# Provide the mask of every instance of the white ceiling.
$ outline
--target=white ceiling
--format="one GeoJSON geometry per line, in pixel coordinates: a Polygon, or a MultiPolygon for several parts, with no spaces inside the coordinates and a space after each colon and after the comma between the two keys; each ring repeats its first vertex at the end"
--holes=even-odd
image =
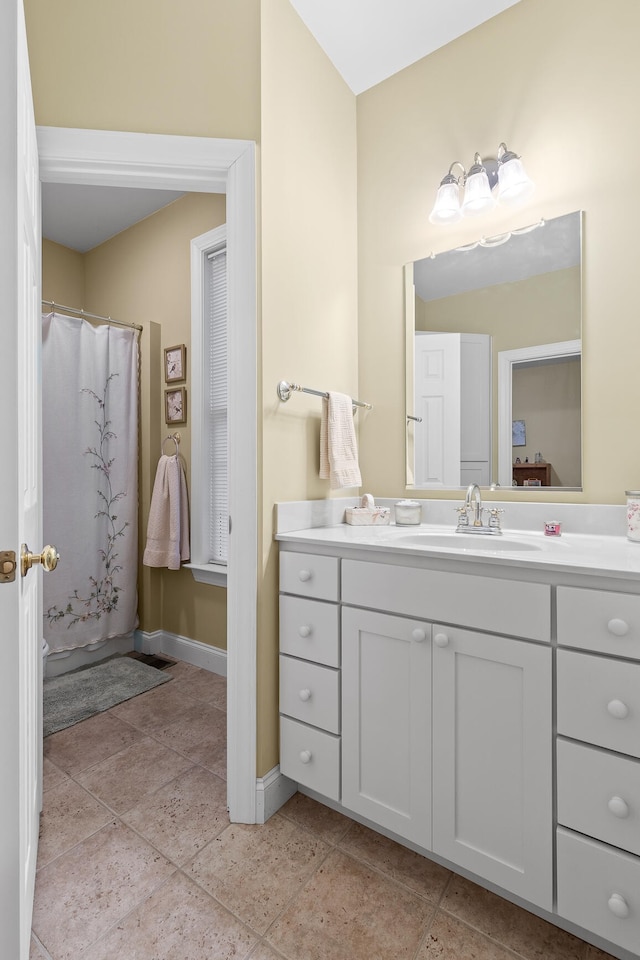
{"type": "Polygon", "coordinates": [[[352,91],[359,94],[512,6],[520,0],[289,0],[352,91]]]}
{"type": "MultiPolygon", "coordinates": [[[[359,94],[515,4],[520,0],[290,0],[292,5],[352,91],[359,94]]],[[[181,194],[162,191],[43,183],[42,187],[43,237],[81,252],[86,252],[181,196],[181,194]]]]}

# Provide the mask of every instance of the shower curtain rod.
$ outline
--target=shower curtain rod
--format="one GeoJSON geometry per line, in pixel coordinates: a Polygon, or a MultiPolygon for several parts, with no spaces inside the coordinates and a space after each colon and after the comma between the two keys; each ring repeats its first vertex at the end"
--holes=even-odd
{"type": "Polygon", "coordinates": [[[54,312],[56,308],[76,314],[87,318],[132,328],[140,332],[144,329],[142,326],[137,324],[123,321],[119,321],[107,316],[98,315],[88,312],[81,308],[76,308],[60,304],[50,300],[42,299],[42,304],[51,307],[54,312]]]}

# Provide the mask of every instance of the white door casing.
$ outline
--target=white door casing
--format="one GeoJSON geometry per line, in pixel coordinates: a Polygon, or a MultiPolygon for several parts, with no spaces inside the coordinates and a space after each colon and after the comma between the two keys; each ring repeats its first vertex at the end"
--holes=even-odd
{"type": "Polygon", "coordinates": [[[232,821],[252,823],[256,821],[256,647],[257,547],[257,338],[255,147],[254,142],[106,131],[38,127],[41,180],[50,182],[159,188],[187,191],[226,193],[227,226],[229,338],[229,436],[233,438],[229,453],[230,516],[234,519],[230,538],[227,586],[228,763],[227,782],[229,812],[232,821]]]}
{"type": "MultiPolygon", "coordinates": [[[[0,550],[14,550],[19,560],[21,542],[41,551],[40,382],[40,178],[22,0],[11,0],[0,5],[0,120],[3,132],[0,148],[0,280],[2,292],[0,303],[0,341],[2,345],[2,379],[5,413],[3,420],[3,464],[0,473],[0,550]]],[[[36,566],[22,579],[18,568],[14,582],[0,583],[0,621],[2,625],[3,663],[0,673],[0,722],[2,726],[0,753],[0,955],[21,960],[28,959],[39,824],[41,765],[41,574],[36,566]]]]}

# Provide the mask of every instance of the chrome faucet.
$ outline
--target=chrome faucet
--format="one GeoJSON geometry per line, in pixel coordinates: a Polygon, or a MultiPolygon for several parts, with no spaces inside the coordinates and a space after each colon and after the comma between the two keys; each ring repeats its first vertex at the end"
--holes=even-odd
{"type": "Polygon", "coordinates": [[[480,489],[477,483],[472,483],[467,488],[464,505],[457,508],[458,516],[458,523],[455,532],[462,533],[497,535],[501,535],[500,514],[505,511],[496,507],[489,508],[489,522],[485,525],[483,521],[483,514],[486,508],[483,507],[480,489]]]}

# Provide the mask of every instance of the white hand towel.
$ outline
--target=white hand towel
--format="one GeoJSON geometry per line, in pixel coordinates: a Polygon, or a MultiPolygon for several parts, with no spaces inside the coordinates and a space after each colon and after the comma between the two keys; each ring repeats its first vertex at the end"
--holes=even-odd
{"type": "Polygon", "coordinates": [[[352,398],[341,393],[329,392],[328,400],[323,397],[320,433],[320,478],[329,479],[331,489],[360,486],[362,481],[358,461],[357,444],[353,419],[352,398]]]}
{"type": "Polygon", "coordinates": [[[166,567],[172,570],[179,570],[181,561],[188,560],[190,555],[189,538],[188,503],[185,473],[177,455],[170,456],[162,455],[159,461],[152,496],[147,529],[147,540],[143,557],[143,564],[152,567],[166,567]]]}

